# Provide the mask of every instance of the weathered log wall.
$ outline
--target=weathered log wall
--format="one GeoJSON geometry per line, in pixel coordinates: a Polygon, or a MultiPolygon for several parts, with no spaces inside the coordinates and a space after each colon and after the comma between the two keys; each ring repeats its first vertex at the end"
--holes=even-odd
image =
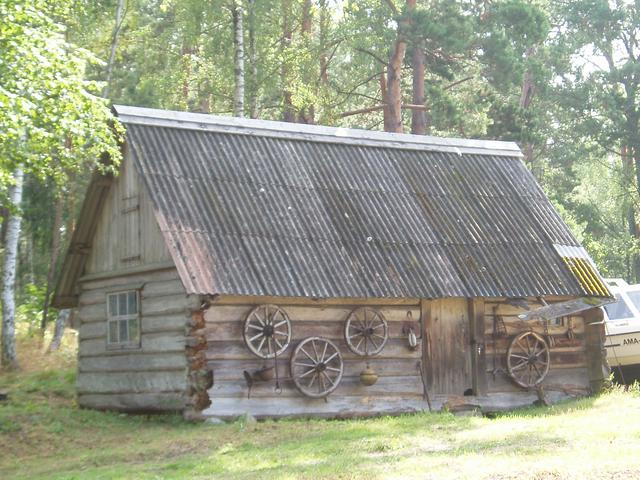
{"type": "MultiPolygon", "coordinates": [[[[558,322],[550,322],[545,330],[544,321],[522,321],[517,316],[526,311],[521,307],[509,305],[506,301],[499,299],[485,301],[485,346],[488,393],[524,392],[522,388],[516,385],[507,374],[506,353],[512,338],[520,333],[531,330],[539,334],[551,338],[551,367],[542,385],[545,391],[558,391],[576,395],[589,393],[590,387],[588,366],[588,353],[585,340],[585,323],[582,316],[565,317],[558,322]]],[[[538,306],[533,303],[532,308],[538,306]]]]}
{"type": "MultiPolygon", "coordinates": [[[[419,336],[420,305],[391,306],[382,304],[374,307],[381,311],[389,324],[389,340],[380,354],[370,359],[369,364],[380,377],[375,385],[367,387],[360,383],[359,375],[366,365],[365,359],[352,353],[344,340],[344,323],[350,312],[361,305],[314,304],[311,300],[305,304],[279,304],[290,316],[293,332],[291,345],[278,361],[278,370],[282,392],[275,393],[275,380],[253,383],[250,399],[242,371],[254,372],[265,365],[273,365],[273,360],[264,360],[252,354],[242,340],[243,321],[255,304],[235,305],[214,304],[205,312],[205,327],[207,343],[206,357],[209,368],[213,371],[213,385],[209,390],[211,405],[203,413],[210,416],[233,417],[247,412],[257,417],[278,416],[329,416],[333,417],[417,411],[426,409],[419,365],[422,359],[421,346],[413,351],[408,348],[407,335],[402,331],[405,324],[411,324],[419,336]],[[289,362],[292,351],[301,340],[311,336],[325,337],[336,343],[344,359],[344,375],[337,389],[325,399],[310,399],[299,392],[289,378],[289,362]]],[[[256,298],[256,304],[262,303],[256,298]]]]}
{"type": "Polygon", "coordinates": [[[191,311],[199,307],[199,299],[187,297],[175,269],[171,268],[124,276],[105,275],[83,282],[79,302],[79,354],[77,389],[79,406],[92,408],[139,411],[184,410],[187,399],[186,394],[188,388],[188,367],[185,352],[186,332],[190,329],[191,311]],[[107,345],[107,313],[106,298],[108,293],[127,289],[140,289],[141,343],[140,348],[110,349],[107,345]]]}

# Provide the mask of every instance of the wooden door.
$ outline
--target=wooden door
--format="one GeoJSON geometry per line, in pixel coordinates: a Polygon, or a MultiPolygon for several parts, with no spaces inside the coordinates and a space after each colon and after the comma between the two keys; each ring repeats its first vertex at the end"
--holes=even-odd
{"type": "Polygon", "coordinates": [[[423,360],[427,385],[431,394],[443,394],[462,395],[473,390],[469,312],[469,306],[465,298],[450,298],[448,299],[428,300],[422,301],[423,337],[423,360]]]}

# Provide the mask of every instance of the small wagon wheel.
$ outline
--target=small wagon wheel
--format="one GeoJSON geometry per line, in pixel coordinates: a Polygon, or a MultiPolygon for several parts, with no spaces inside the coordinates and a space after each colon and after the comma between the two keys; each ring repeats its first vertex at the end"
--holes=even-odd
{"type": "Polygon", "coordinates": [[[363,307],[355,310],[350,313],[345,323],[344,333],[346,342],[349,349],[356,355],[365,356],[375,355],[381,352],[385,345],[388,339],[388,326],[384,316],[378,311],[367,307],[363,307]]]}
{"type": "Polygon", "coordinates": [[[302,394],[314,398],[321,398],[326,396],[336,389],[341,380],[343,373],[343,360],[337,346],[329,340],[321,337],[310,337],[303,340],[295,349],[291,357],[291,375],[295,385],[302,394]]]}
{"type": "Polygon", "coordinates": [[[291,323],[286,312],[278,306],[266,304],[257,306],[247,316],[244,323],[243,335],[245,343],[251,352],[259,357],[267,359],[279,356],[286,350],[290,343],[291,337],[291,323]]]}
{"type": "Polygon", "coordinates": [[[540,384],[546,376],[550,367],[550,352],[548,344],[543,337],[534,332],[529,331],[520,334],[513,339],[507,351],[507,371],[516,384],[524,388],[531,388],[540,384]]]}

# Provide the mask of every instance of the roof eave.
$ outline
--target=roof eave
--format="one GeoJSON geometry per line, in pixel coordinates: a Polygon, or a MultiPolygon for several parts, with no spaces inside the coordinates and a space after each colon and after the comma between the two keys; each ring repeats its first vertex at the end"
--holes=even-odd
{"type": "Polygon", "coordinates": [[[502,156],[522,158],[523,154],[515,142],[449,138],[332,127],[252,119],[196,113],[172,111],[117,105],[112,106],[120,121],[126,124],[136,124],[193,130],[221,132],[303,140],[330,143],[347,143],[351,145],[381,146],[401,149],[434,151],[461,154],[472,154],[502,156]]]}

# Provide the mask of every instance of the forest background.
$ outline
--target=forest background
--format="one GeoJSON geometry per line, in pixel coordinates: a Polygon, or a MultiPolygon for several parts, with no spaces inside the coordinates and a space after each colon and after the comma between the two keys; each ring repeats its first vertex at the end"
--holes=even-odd
{"type": "Polygon", "coordinates": [[[17,329],[33,334],[43,331],[51,314],[48,307],[56,275],[89,178],[102,150],[116,154],[116,139],[108,130],[109,103],[418,134],[517,141],[524,153],[524,160],[604,276],[640,281],[640,91],[640,2],[624,0],[467,0],[0,0],[0,246],[4,260],[3,309],[9,292],[17,297],[17,329]],[[23,219],[18,231],[14,287],[7,275],[15,220],[23,219]],[[24,177],[21,200],[15,195],[24,177]]]}

